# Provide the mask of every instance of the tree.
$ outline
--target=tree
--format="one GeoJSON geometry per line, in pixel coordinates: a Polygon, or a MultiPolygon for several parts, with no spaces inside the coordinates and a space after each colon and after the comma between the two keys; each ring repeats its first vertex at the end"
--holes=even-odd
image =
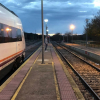
{"type": "Polygon", "coordinates": [[[51,39],[54,41],[62,41],[63,37],[62,37],[61,33],[55,33],[57,34],[53,35],[51,39]]]}
{"type": "Polygon", "coordinates": [[[86,19],[86,24],[84,32],[85,36],[87,34],[88,35],[88,39],[98,41],[100,42],[100,10],[95,17],[94,15],[94,18],[90,20],[88,19],[86,19]]]}

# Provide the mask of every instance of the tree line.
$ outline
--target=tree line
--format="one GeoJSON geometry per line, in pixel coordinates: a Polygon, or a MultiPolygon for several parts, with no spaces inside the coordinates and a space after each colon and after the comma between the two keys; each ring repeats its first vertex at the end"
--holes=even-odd
{"type": "Polygon", "coordinates": [[[84,32],[84,34],[88,34],[87,35],[90,41],[91,40],[92,40],[100,42],[100,11],[99,11],[96,16],[95,15],[93,19],[86,19],[86,24],[84,32]]]}
{"type": "Polygon", "coordinates": [[[60,41],[58,42],[62,41],[67,42],[72,42],[76,40],[85,40],[86,38],[85,34],[81,35],[75,34],[73,36],[71,32],[66,32],[63,36],[62,33],[57,33],[51,37],[51,40],[56,41],[60,41]]]}
{"type": "Polygon", "coordinates": [[[32,33],[24,32],[25,40],[38,40],[42,39],[42,35],[39,35],[35,33],[32,33]]]}

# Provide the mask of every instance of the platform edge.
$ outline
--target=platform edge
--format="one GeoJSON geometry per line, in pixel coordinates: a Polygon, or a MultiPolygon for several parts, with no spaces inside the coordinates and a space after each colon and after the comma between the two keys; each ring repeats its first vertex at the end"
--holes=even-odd
{"type": "Polygon", "coordinates": [[[69,73],[62,61],[58,54],[57,53],[54,47],[53,47],[56,54],[60,62],[65,73],[73,89],[76,96],[78,100],[85,100],[85,99],[79,89],[77,85],[70,74],[69,73]],[[73,86],[73,84],[74,84],[74,85],[73,86]]]}
{"type": "MultiPolygon", "coordinates": [[[[11,99],[11,100],[15,100],[15,99],[17,96],[23,85],[28,76],[32,69],[37,60],[39,56],[39,54],[36,59],[31,66],[29,70],[22,81],[17,89],[11,99]]],[[[33,54],[34,55],[36,52],[33,54]]],[[[40,49],[40,48],[39,47],[39,49],[40,49]]],[[[41,52],[41,51],[40,50],[40,52],[41,52]]]]}
{"type": "Polygon", "coordinates": [[[53,73],[54,75],[54,79],[56,90],[56,92],[57,100],[61,100],[59,89],[59,86],[58,86],[56,74],[54,66],[54,62],[52,62],[53,73]]]}

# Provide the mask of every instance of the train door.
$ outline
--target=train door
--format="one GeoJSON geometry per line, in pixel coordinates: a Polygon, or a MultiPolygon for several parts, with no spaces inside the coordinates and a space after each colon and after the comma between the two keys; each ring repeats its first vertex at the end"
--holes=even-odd
{"type": "Polygon", "coordinates": [[[22,40],[21,29],[16,29],[17,31],[16,30],[17,34],[17,53],[20,54],[23,52],[23,47],[22,40]]]}

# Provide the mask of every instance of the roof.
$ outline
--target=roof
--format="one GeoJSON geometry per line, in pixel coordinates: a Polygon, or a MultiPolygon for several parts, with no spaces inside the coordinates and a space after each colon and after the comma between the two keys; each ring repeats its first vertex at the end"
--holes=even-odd
{"type": "Polygon", "coordinates": [[[13,14],[17,17],[18,17],[14,12],[10,10],[2,4],[0,3],[1,6],[13,14]]]}

